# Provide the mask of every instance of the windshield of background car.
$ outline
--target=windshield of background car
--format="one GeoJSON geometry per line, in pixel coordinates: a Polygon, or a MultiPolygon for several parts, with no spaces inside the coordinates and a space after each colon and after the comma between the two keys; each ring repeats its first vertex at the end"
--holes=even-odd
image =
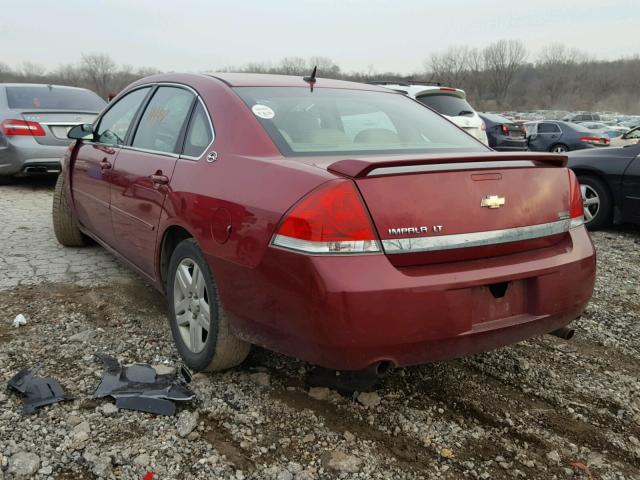
{"type": "Polygon", "coordinates": [[[236,87],[236,91],[263,126],[284,156],[306,155],[408,153],[433,153],[445,151],[486,152],[487,148],[443,118],[401,94],[359,90],[316,88],[312,93],[308,87],[236,87]]]}
{"type": "Polygon", "coordinates": [[[102,110],[107,103],[93,92],[87,90],[44,86],[14,86],[6,88],[9,109],[75,110],[78,111],[89,111],[94,112],[102,110]]]}
{"type": "Polygon", "coordinates": [[[446,94],[429,94],[416,97],[417,100],[443,115],[450,116],[469,115],[469,111],[473,114],[474,110],[465,99],[454,95],[446,94]]]}

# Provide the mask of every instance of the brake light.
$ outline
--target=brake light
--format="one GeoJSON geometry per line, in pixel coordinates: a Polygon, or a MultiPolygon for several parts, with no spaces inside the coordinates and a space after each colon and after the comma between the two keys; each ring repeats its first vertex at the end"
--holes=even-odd
{"type": "Polygon", "coordinates": [[[457,89],[449,87],[440,87],[440,91],[453,92],[457,92],[457,89]]]}
{"type": "Polygon", "coordinates": [[[507,136],[508,136],[510,132],[508,126],[504,124],[500,126],[503,134],[507,136]]]}
{"type": "Polygon", "coordinates": [[[569,177],[570,195],[570,228],[575,228],[584,224],[584,208],[580,185],[577,178],[572,170],[568,170],[569,177]]]}
{"type": "Polygon", "coordinates": [[[23,136],[27,135],[36,136],[44,136],[45,132],[40,123],[15,119],[6,119],[0,124],[3,134],[7,136],[23,136]]]}
{"type": "Polygon", "coordinates": [[[591,144],[601,144],[608,145],[611,141],[607,138],[595,137],[582,137],[581,136],[580,141],[585,142],[591,144]]]}
{"type": "Polygon", "coordinates": [[[312,192],[295,205],[285,216],[273,238],[272,244],[280,247],[308,253],[333,254],[346,254],[380,252],[380,245],[360,195],[351,181],[340,181],[325,184],[312,192]]]}

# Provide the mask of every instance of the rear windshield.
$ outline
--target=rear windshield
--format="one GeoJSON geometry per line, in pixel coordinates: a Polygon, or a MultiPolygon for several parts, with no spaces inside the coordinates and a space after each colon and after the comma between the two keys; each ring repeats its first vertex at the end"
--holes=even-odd
{"type": "Polygon", "coordinates": [[[8,105],[10,109],[19,109],[68,110],[98,112],[102,110],[107,103],[97,95],[89,90],[68,88],[52,86],[44,86],[18,86],[6,87],[8,105]]]}
{"type": "Polygon", "coordinates": [[[453,95],[445,94],[430,94],[417,97],[417,100],[443,115],[452,116],[468,115],[473,114],[474,110],[465,99],[453,95]]]}
{"type": "Polygon", "coordinates": [[[237,87],[235,90],[256,116],[284,156],[304,155],[408,153],[435,153],[439,151],[457,151],[480,152],[487,150],[483,145],[446,120],[403,95],[390,93],[357,90],[316,88],[312,93],[308,87],[237,87]]]}

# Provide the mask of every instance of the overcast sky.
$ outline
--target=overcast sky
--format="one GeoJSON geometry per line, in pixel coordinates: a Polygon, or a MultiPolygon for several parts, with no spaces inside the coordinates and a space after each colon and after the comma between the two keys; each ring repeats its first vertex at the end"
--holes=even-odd
{"type": "Polygon", "coordinates": [[[532,60],[541,47],[556,41],[581,49],[598,58],[609,59],[640,54],[640,0],[498,0],[396,0],[208,0],[128,0],[100,1],[94,0],[28,1],[0,0],[0,10],[11,14],[0,16],[0,61],[16,67],[27,60],[50,68],[78,61],[82,53],[108,53],[117,63],[177,71],[202,71],[251,62],[275,62],[286,56],[324,56],[332,58],[344,70],[368,70],[370,65],[377,71],[395,71],[407,73],[421,70],[424,58],[453,45],[483,46],[500,39],[520,39],[526,44],[532,60]]]}

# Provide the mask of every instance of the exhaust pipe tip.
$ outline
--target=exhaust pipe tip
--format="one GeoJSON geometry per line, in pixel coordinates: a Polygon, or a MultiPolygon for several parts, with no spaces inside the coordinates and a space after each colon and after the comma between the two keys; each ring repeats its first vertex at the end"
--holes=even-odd
{"type": "Polygon", "coordinates": [[[565,326],[551,332],[549,333],[552,335],[561,338],[565,340],[570,340],[574,337],[575,333],[575,329],[572,327],[565,326]]]}
{"type": "Polygon", "coordinates": [[[388,375],[392,371],[394,367],[394,363],[388,360],[384,360],[375,363],[371,365],[367,368],[367,372],[378,378],[382,378],[388,375]]]}

